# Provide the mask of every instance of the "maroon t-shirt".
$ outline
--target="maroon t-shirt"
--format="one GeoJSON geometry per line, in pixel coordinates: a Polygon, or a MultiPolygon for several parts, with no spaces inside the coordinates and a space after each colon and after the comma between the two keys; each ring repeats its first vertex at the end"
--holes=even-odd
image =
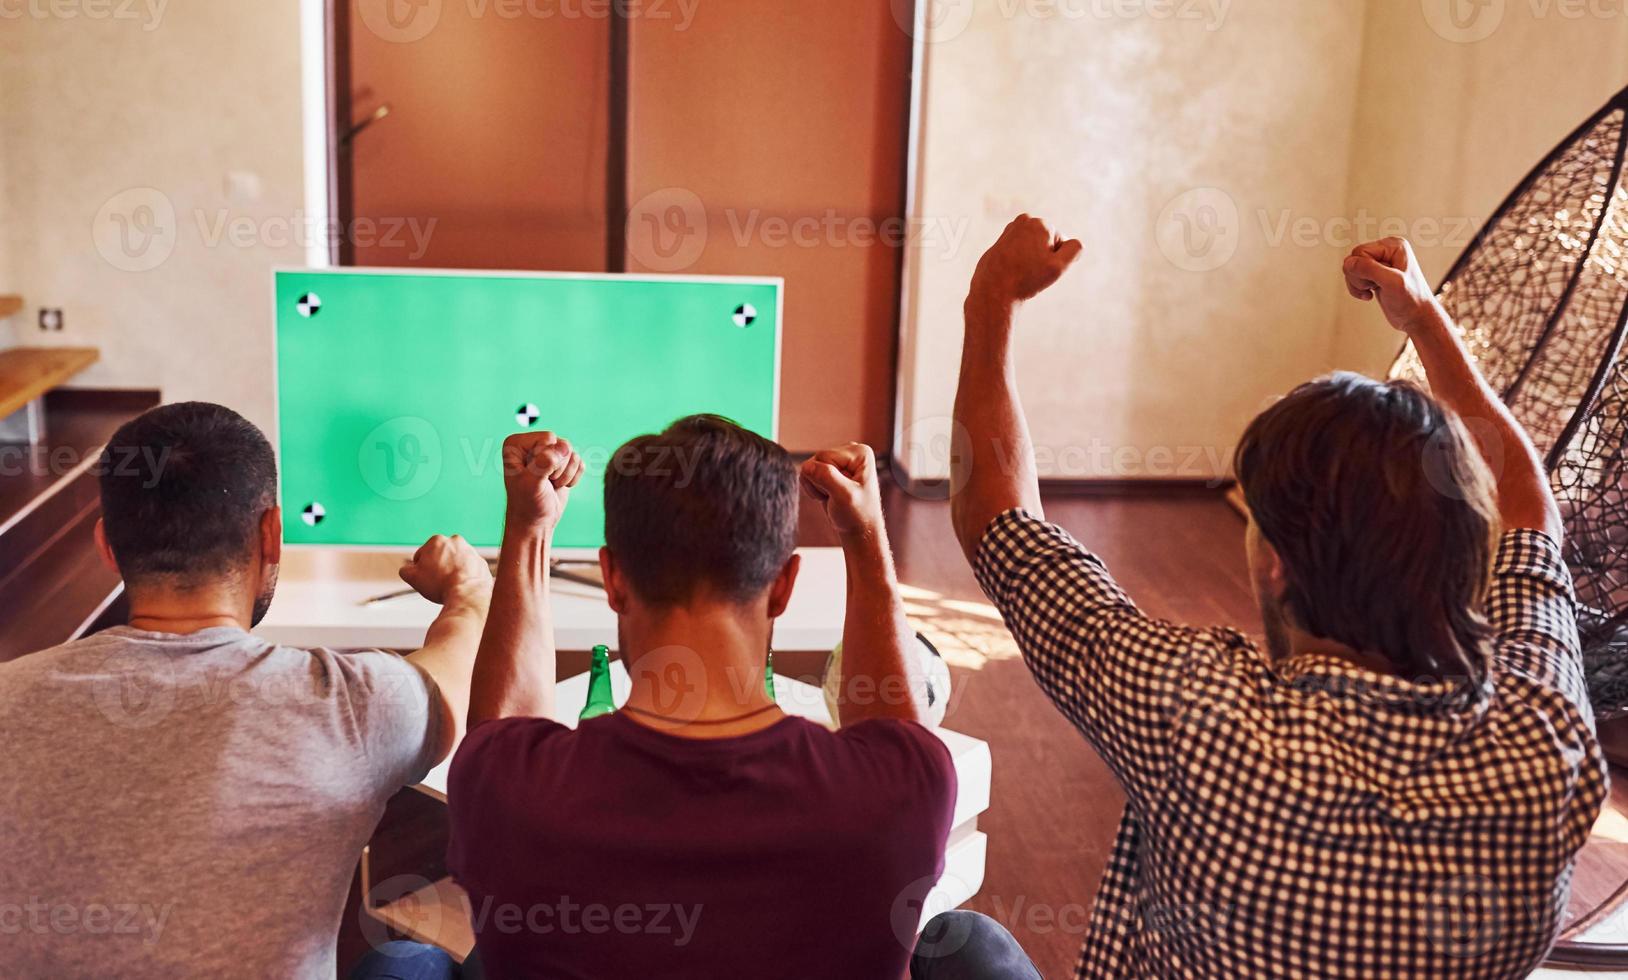
{"type": "Polygon", "coordinates": [[[957,787],[952,760],[942,740],[912,722],[870,721],[835,732],[791,716],[757,733],[715,740],[686,739],[652,730],[619,713],[583,722],[576,731],[544,719],[507,719],[478,725],[459,749],[449,774],[450,870],[469,894],[482,962],[491,978],[705,978],[772,976],[895,980],[905,972],[922,900],[941,872],[957,787]]]}

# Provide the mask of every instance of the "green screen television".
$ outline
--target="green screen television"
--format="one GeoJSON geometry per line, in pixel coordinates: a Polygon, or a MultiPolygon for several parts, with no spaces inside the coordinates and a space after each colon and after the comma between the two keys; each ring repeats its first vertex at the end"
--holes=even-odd
{"type": "Polygon", "coordinates": [[[287,544],[360,549],[413,549],[434,534],[460,534],[487,552],[500,544],[504,506],[501,449],[505,437],[522,430],[551,430],[571,441],[587,465],[554,541],[561,554],[584,556],[603,544],[603,475],[614,450],[631,437],[660,430],[681,416],[705,412],[723,415],[769,438],[777,438],[783,283],[780,279],[453,271],[347,269],[323,271],[278,271],[274,276],[280,490],[287,544]]]}

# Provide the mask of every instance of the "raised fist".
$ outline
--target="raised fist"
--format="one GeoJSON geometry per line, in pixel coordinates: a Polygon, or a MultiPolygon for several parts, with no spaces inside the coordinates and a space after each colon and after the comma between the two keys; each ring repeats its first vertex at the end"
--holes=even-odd
{"type": "Polygon", "coordinates": [[[801,484],[808,495],[821,503],[828,519],[840,537],[846,539],[880,530],[883,522],[877,465],[872,449],[864,444],[851,443],[841,447],[819,452],[803,464],[800,472],[801,484]]]}
{"type": "Polygon", "coordinates": [[[510,436],[505,442],[502,455],[508,502],[507,518],[510,528],[533,528],[549,532],[558,524],[568,502],[570,488],[576,485],[583,472],[583,462],[567,441],[547,431],[522,433],[510,436]]]}
{"type": "Polygon", "coordinates": [[[493,580],[488,563],[460,535],[449,537],[438,535],[426,542],[399,571],[402,580],[429,601],[445,606],[449,598],[461,592],[467,592],[473,597],[489,596],[493,580]]]}
{"type": "Polygon", "coordinates": [[[1432,310],[1436,302],[1434,292],[1426,278],[1409,242],[1400,238],[1388,238],[1358,246],[1345,261],[1343,269],[1348,290],[1358,300],[1377,300],[1387,320],[1393,328],[1408,333],[1421,323],[1421,317],[1432,310]]]}
{"type": "Polygon", "coordinates": [[[1014,219],[1006,228],[998,240],[981,258],[974,274],[971,295],[976,298],[1001,304],[1010,304],[1028,300],[1056,282],[1083,250],[1078,240],[1063,240],[1051,232],[1043,221],[1025,214],[1014,219]]]}

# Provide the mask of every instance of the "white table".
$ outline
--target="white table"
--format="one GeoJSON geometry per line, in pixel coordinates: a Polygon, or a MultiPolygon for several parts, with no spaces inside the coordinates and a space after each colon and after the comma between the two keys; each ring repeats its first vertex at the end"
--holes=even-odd
{"type": "MultiPolygon", "coordinates": [[[[285,550],[276,597],[265,619],[254,632],[271,641],[288,645],[342,649],[376,648],[410,650],[419,647],[440,607],[412,593],[369,605],[367,600],[405,588],[397,573],[407,554],[302,548],[285,550]]],[[[787,651],[830,651],[840,642],[846,598],[845,566],[839,548],[800,548],[801,568],[791,602],[775,628],[776,649],[787,651]]],[[[597,587],[555,578],[551,587],[556,643],[561,650],[587,651],[600,644],[617,649],[616,618],[597,587]]]]}

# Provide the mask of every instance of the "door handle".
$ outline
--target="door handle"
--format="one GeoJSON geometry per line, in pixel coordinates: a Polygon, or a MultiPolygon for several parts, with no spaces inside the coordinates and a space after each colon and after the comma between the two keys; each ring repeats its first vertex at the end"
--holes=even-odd
{"type": "Polygon", "coordinates": [[[388,117],[392,111],[392,104],[384,103],[358,123],[353,126],[340,138],[339,145],[341,152],[346,152],[350,150],[356,138],[370,127],[388,117]]]}

